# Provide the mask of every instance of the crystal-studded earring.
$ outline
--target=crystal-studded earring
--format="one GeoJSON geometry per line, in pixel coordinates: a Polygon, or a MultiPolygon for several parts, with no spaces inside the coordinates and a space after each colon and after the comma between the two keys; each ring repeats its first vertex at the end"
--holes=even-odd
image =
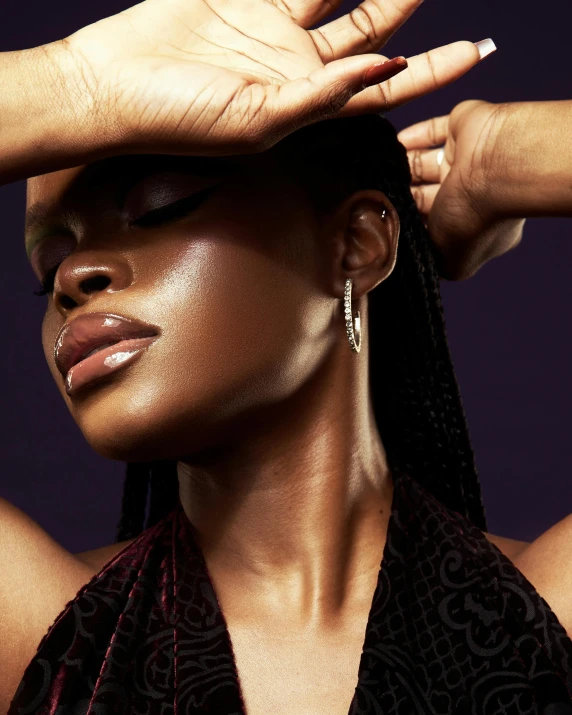
{"type": "Polygon", "coordinates": [[[352,279],[348,278],[345,283],[344,302],[344,313],[346,326],[346,330],[352,351],[359,353],[361,348],[361,332],[360,311],[356,311],[352,319],[351,301],[352,279]]]}

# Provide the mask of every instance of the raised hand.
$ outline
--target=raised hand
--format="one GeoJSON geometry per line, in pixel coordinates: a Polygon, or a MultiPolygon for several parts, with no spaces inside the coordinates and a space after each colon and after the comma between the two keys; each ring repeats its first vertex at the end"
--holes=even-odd
{"type": "Polygon", "coordinates": [[[503,161],[497,150],[505,123],[512,110],[511,105],[472,100],[457,105],[450,115],[438,117],[413,125],[400,132],[399,139],[407,147],[412,176],[412,191],[419,209],[426,221],[430,234],[440,253],[440,272],[443,278],[457,280],[470,277],[488,260],[506,253],[520,242],[525,221],[503,204],[503,196],[506,192],[506,173],[503,169],[503,161]]]}
{"type": "Polygon", "coordinates": [[[409,64],[399,59],[376,68],[388,58],[375,54],[415,10],[422,0],[366,0],[347,15],[312,30],[306,29],[330,14],[342,0],[325,3],[318,0],[147,0],[128,9],[88,26],[53,45],[51,54],[77,109],[78,121],[89,121],[89,131],[102,135],[121,152],[145,152],[185,154],[229,154],[264,150],[301,126],[326,118],[393,109],[403,103],[434,90],[461,76],[483,58],[483,46],[461,41],[409,59],[409,64]]]}

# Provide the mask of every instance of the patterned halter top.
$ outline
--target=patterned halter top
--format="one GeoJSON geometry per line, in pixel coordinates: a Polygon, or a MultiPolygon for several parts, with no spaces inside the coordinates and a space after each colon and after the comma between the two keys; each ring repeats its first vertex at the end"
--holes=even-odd
{"type": "MultiPolygon", "coordinates": [[[[378,580],[371,607],[349,715],[572,715],[572,642],[551,608],[519,570],[465,518],[444,506],[408,475],[394,478],[393,502],[378,580]]],[[[111,560],[71,600],[46,632],[16,691],[7,715],[247,715],[228,629],[192,525],[179,502],[169,515],[142,533],[111,560]]]]}

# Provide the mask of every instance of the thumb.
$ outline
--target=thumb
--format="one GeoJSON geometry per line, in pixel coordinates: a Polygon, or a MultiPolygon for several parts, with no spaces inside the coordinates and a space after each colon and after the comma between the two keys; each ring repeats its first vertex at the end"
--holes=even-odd
{"type": "MultiPolygon", "coordinates": [[[[407,68],[407,61],[403,56],[387,60],[376,53],[334,60],[323,67],[315,69],[305,78],[301,78],[287,82],[281,85],[272,85],[267,88],[267,113],[278,120],[272,122],[278,132],[283,136],[303,126],[329,118],[334,118],[350,99],[365,88],[388,80],[407,68]]],[[[387,100],[380,91],[379,112],[387,107],[387,100]]]]}

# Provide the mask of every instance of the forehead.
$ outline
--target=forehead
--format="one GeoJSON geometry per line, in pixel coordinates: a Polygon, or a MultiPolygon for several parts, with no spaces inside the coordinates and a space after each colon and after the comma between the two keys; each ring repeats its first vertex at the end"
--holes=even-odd
{"type": "Polygon", "coordinates": [[[85,170],[86,166],[82,166],[46,174],[27,179],[26,204],[27,210],[31,208],[34,204],[48,200],[57,201],[58,197],[64,195],[66,191],[74,182],[77,177],[85,170]]]}
{"type": "Polygon", "coordinates": [[[93,192],[102,188],[107,188],[127,180],[135,180],[156,171],[179,171],[200,176],[214,176],[246,168],[255,159],[248,156],[209,157],[150,154],[144,155],[116,156],[93,163],[42,175],[27,180],[27,210],[31,208],[37,203],[49,203],[54,206],[62,202],[72,193],[83,191],[93,192]]]}
{"type": "Polygon", "coordinates": [[[245,168],[262,155],[202,156],[169,155],[161,154],[138,154],[111,157],[89,164],[45,174],[28,179],[29,204],[50,195],[55,197],[80,184],[93,187],[111,183],[115,180],[128,176],[135,177],[151,170],[178,170],[202,176],[215,175],[233,169],[245,168]]]}

